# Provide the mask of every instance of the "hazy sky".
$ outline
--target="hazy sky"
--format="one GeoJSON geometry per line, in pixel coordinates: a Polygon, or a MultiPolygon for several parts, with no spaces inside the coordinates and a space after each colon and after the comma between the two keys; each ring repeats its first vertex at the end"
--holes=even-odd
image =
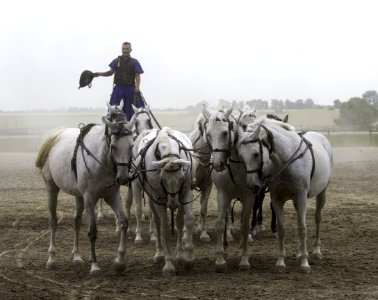
{"type": "Polygon", "coordinates": [[[3,3],[0,15],[0,110],[45,109],[76,107],[105,107],[112,89],[112,77],[102,77],[94,79],[92,88],[77,89],[79,77],[82,70],[107,71],[109,63],[120,54],[122,41],[131,41],[133,48],[132,56],[139,60],[145,72],[142,76],[141,88],[145,98],[152,107],[174,107],[181,108],[205,100],[213,104],[219,100],[288,99],[293,100],[311,98],[318,104],[331,104],[336,99],[346,101],[355,96],[360,96],[367,90],[378,89],[378,54],[377,23],[378,1],[316,0],[266,0],[262,1],[222,0],[163,0],[105,1],[85,0],[45,1],[14,0],[3,3]]]}

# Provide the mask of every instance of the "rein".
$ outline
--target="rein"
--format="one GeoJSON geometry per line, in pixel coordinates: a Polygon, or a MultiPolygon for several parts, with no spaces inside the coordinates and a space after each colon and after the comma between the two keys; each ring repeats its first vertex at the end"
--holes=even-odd
{"type": "MultiPolygon", "coordinates": [[[[79,126],[80,132],[77,138],[72,159],[71,160],[71,168],[75,175],[76,180],[77,178],[77,164],[76,166],[77,154],[78,149],[80,146],[83,160],[88,173],[91,175],[91,173],[87,164],[84,153],[84,150],[87,156],[91,156],[101,167],[104,170],[109,174],[111,174],[114,176],[117,166],[126,166],[130,167],[130,161],[125,163],[126,162],[115,162],[112,153],[112,149],[110,141],[112,135],[116,136],[116,138],[124,136],[132,135],[132,133],[128,130],[123,129],[122,131],[112,132],[109,135],[108,131],[109,127],[105,124],[105,131],[106,143],[110,151],[110,158],[112,163],[113,169],[112,171],[105,167],[103,163],[91,152],[84,142],[84,138],[89,132],[96,124],[91,123],[86,125],[80,122],[79,126]]],[[[113,186],[109,185],[108,187],[113,186]]]]}
{"type": "Polygon", "coordinates": [[[258,173],[258,176],[265,182],[263,190],[266,192],[267,187],[290,165],[297,160],[303,157],[308,150],[310,150],[313,162],[312,167],[310,179],[312,179],[315,169],[315,158],[313,150],[312,145],[304,136],[305,133],[298,133],[301,139],[301,140],[297,148],[291,156],[273,175],[269,175],[265,178],[263,174],[263,154],[262,147],[265,146],[268,150],[270,156],[274,151],[273,136],[269,129],[265,125],[259,124],[267,133],[270,145],[266,142],[258,138],[253,140],[249,140],[242,142],[242,144],[253,143],[259,143],[260,161],[260,165],[258,169],[252,170],[247,170],[247,173],[258,173]],[[306,144],[305,148],[301,153],[300,151],[303,144],[306,144]]]}

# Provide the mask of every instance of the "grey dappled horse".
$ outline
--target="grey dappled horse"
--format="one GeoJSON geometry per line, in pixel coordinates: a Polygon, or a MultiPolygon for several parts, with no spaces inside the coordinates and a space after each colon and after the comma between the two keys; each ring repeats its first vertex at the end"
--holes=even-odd
{"type": "MultiPolygon", "coordinates": [[[[177,231],[176,260],[188,266],[192,265],[194,258],[194,249],[192,236],[194,218],[192,208],[193,195],[191,189],[192,179],[195,169],[195,162],[191,159],[192,151],[190,151],[192,144],[187,136],[181,132],[165,127],[160,130],[152,130],[137,142],[135,146],[138,154],[135,158],[135,163],[136,169],[132,171],[137,174],[137,179],[133,180],[132,185],[133,192],[136,185],[140,185],[148,195],[150,200],[150,208],[153,212],[156,224],[157,234],[157,251],[154,257],[154,262],[159,262],[165,256],[165,265],[162,271],[162,276],[171,276],[175,274],[175,269],[171,252],[169,238],[170,234],[169,225],[167,214],[167,208],[171,209],[172,212],[177,209],[176,225],[177,231]],[[183,231],[185,225],[185,241],[183,246],[183,231]]],[[[173,222],[173,212],[172,217],[171,222],[173,222]]]]}
{"type": "Polygon", "coordinates": [[[216,224],[217,239],[216,254],[216,270],[219,272],[224,272],[227,266],[224,254],[227,246],[226,225],[232,199],[239,198],[242,204],[241,241],[240,247],[241,249],[241,260],[239,266],[239,270],[246,270],[250,269],[248,250],[249,222],[253,205],[257,194],[252,192],[247,186],[246,181],[247,174],[243,165],[239,160],[235,148],[235,135],[237,124],[230,116],[234,107],[232,107],[225,112],[214,111],[210,112],[205,105],[203,108],[203,114],[206,120],[204,124],[204,137],[210,145],[212,154],[212,164],[213,170],[212,175],[212,179],[217,189],[218,214],[216,224]]]}
{"type": "MultiPolygon", "coordinates": [[[[193,188],[200,191],[200,201],[201,207],[200,214],[200,218],[197,231],[200,233],[200,240],[204,242],[210,242],[210,237],[207,232],[206,228],[206,224],[208,201],[212,189],[213,183],[211,177],[211,164],[210,162],[212,153],[208,141],[204,138],[204,124],[206,120],[202,112],[195,121],[195,129],[190,133],[189,137],[193,145],[193,150],[198,163],[196,171],[194,184],[193,188]]],[[[253,122],[256,118],[256,111],[254,108],[250,109],[246,107],[243,109],[239,109],[239,115],[237,122],[242,128],[246,128],[248,124],[253,122]]],[[[227,223],[227,240],[230,241],[234,240],[231,231],[230,219],[227,223]]],[[[248,240],[253,240],[250,236],[248,240]]],[[[220,112],[224,112],[223,110],[219,110],[220,112]]]]}
{"type": "Polygon", "coordinates": [[[50,227],[51,231],[49,255],[46,267],[50,269],[56,267],[56,260],[57,198],[60,190],[76,197],[75,232],[73,252],[73,264],[82,266],[83,262],[80,256],[78,242],[82,214],[85,207],[88,218],[88,235],[91,245],[90,253],[91,275],[101,272],[96,259],[95,244],[97,237],[97,231],[95,215],[95,206],[99,198],[103,198],[115,213],[120,224],[121,232],[117,256],[114,263],[115,270],[122,272],[125,268],[126,236],[128,224],[121,203],[119,192],[119,186],[129,183],[129,165],[131,158],[131,151],[133,146],[132,131],[136,118],[131,119],[130,123],[126,123],[122,110],[115,107],[110,107],[108,116],[101,118],[104,124],[100,125],[87,126],[81,129],[75,128],[58,129],[54,131],[46,138],[39,151],[36,161],[36,167],[40,169],[45,182],[48,195],[48,204],[50,216],[50,227]]]}
{"type": "MultiPolygon", "coordinates": [[[[141,233],[142,231],[142,220],[144,219],[143,210],[143,188],[138,180],[133,180],[133,184],[130,185],[127,196],[126,201],[126,215],[129,221],[130,219],[130,212],[133,199],[135,200],[135,214],[137,223],[135,231],[136,236],[134,241],[137,245],[143,242],[141,233]]],[[[135,132],[135,144],[138,145],[141,140],[153,129],[151,113],[149,106],[138,108],[133,105],[134,114],[136,115],[135,132]]],[[[153,215],[149,208],[149,220],[150,226],[149,230],[150,236],[150,242],[156,243],[156,230],[153,215]]],[[[137,159],[138,153],[138,146],[133,149],[133,160],[137,159]]],[[[131,230],[130,225],[128,230],[131,230]]]]}
{"type": "Polygon", "coordinates": [[[306,242],[307,235],[306,218],[307,199],[316,196],[316,210],[315,214],[316,228],[316,240],[313,254],[321,258],[320,241],[320,226],[322,218],[322,212],[326,199],[326,190],[331,178],[333,159],[331,146],[328,141],[322,134],[315,132],[308,132],[301,134],[296,133],[290,124],[264,118],[248,127],[246,132],[239,130],[237,146],[239,157],[245,163],[247,171],[247,185],[253,192],[265,186],[269,188],[273,206],[277,216],[279,245],[279,256],[275,267],[280,271],[284,271],[286,267],[284,259],[286,255],[284,247],[284,203],[291,198],[297,212],[297,224],[299,240],[299,249],[297,257],[300,262],[301,271],[306,273],[310,272],[306,242]]]}

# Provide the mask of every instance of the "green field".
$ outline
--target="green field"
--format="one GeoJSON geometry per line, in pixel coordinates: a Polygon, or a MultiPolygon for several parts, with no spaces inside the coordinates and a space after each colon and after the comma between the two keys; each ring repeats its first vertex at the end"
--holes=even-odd
{"type": "MultiPolygon", "coordinates": [[[[24,152],[35,152],[49,130],[58,127],[77,127],[79,123],[101,123],[102,113],[92,112],[88,113],[56,112],[48,113],[0,113],[0,152],[11,152],[15,151],[24,152]]],[[[378,132],[373,132],[370,136],[368,132],[351,133],[335,132],[331,131],[335,128],[334,120],[338,117],[338,110],[322,109],[313,109],[309,110],[287,110],[275,115],[283,117],[287,114],[289,115],[289,123],[295,126],[298,131],[307,130],[316,130],[324,133],[334,146],[340,147],[345,146],[378,146],[378,132]]],[[[194,128],[194,124],[198,114],[190,113],[186,111],[156,111],[154,114],[161,126],[167,126],[189,134],[194,128]]],[[[257,117],[261,116],[274,111],[257,111],[257,117]]],[[[239,114],[235,112],[236,117],[239,114]]]]}

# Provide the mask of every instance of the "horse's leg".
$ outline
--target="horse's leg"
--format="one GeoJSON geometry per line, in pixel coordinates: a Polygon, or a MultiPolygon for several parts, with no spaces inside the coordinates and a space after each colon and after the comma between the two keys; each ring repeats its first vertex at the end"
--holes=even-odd
{"type": "Polygon", "coordinates": [[[286,254],[284,246],[285,229],[284,226],[284,202],[282,202],[271,194],[272,201],[272,205],[277,216],[278,233],[279,251],[278,258],[275,266],[278,272],[284,272],[286,268],[285,261],[286,254]]]}
{"type": "Polygon", "coordinates": [[[271,214],[272,214],[271,219],[271,230],[274,235],[277,235],[277,222],[276,218],[277,219],[275,211],[273,207],[272,202],[270,202],[271,214]]]}
{"type": "Polygon", "coordinates": [[[192,202],[191,203],[193,196],[191,191],[190,193],[188,193],[184,200],[187,204],[183,206],[183,210],[185,214],[184,217],[185,232],[186,236],[184,248],[184,257],[183,255],[185,267],[190,268],[192,267],[194,259],[194,255],[193,232],[194,217],[193,213],[192,202]]]}
{"type": "Polygon", "coordinates": [[[164,253],[162,241],[161,236],[161,223],[159,217],[160,217],[151,199],[149,199],[149,204],[150,210],[152,213],[153,217],[154,218],[150,220],[154,220],[157,233],[156,252],[153,258],[154,263],[158,263],[163,261],[164,259],[164,253]]]}
{"type": "Polygon", "coordinates": [[[263,203],[265,196],[265,192],[261,190],[257,195],[258,209],[257,222],[259,226],[259,230],[260,232],[265,231],[265,227],[263,224],[263,203]]]}
{"type": "MultiPolygon", "coordinates": [[[[131,218],[131,208],[133,200],[133,181],[129,186],[125,203],[125,211],[127,220],[130,222],[131,218]]],[[[131,227],[129,223],[128,229],[128,233],[131,233],[131,227]]]]}
{"type": "Polygon", "coordinates": [[[173,264],[173,258],[171,253],[169,237],[170,233],[168,222],[167,212],[165,207],[160,205],[156,205],[155,207],[157,212],[158,213],[161,224],[161,236],[165,254],[165,264],[162,271],[162,276],[167,277],[169,277],[175,275],[175,268],[173,264]]]}
{"type": "Polygon", "coordinates": [[[200,223],[198,229],[200,233],[200,240],[203,242],[210,242],[210,237],[207,232],[206,229],[206,223],[208,204],[209,198],[212,188],[212,182],[210,179],[206,184],[204,188],[201,193],[201,197],[200,201],[201,205],[200,218],[200,223]]]}
{"type": "Polygon", "coordinates": [[[227,266],[224,255],[225,252],[224,247],[224,236],[226,228],[226,222],[225,218],[227,217],[227,213],[230,206],[231,199],[222,191],[218,190],[217,194],[218,210],[218,214],[216,224],[217,239],[216,254],[216,272],[225,272],[227,266]]]}
{"type": "Polygon", "coordinates": [[[230,199],[228,209],[226,213],[227,220],[225,220],[226,227],[226,231],[227,241],[234,241],[233,235],[232,234],[233,228],[233,224],[231,220],[232,209],[231,205],[231,201],[230,199]]]}
{"type": "Polygon", "coordinates": [[[141,233],[142,231],[143,206],[142,187],[138,183],[133,186],[133,195],[135,206],[135,214],[137,223],[135,232],[136,236],[134,242],[136,244],[141,244],[143,241],[141,233]]]}
{"type": "Polygon", "coordinates": [[[120,230],[121,236],[120,234],[120,239],[117,256],[114,262],[114,266],[115,271],[120,272],[118,273],[125,271],[126,262],[125,264],[126,245],[127,233],[128,221],[122,207],[121,197],[118,190],[114,196],[105,198],[105,200],[112,209],[116,216],[120,230]]]}
{"type": "Polygon", "coordinates": [[[153,213],[150,207],[148,208],[149,222],[149,229],[150,239],[150,243],[156,244],[157,242],[157,236],[156,229],[155,218],[153,213]]]}
{"type": "Polygon", "coordinates": [[[103,204],[103,199],[100,199],[97,206],[97,217],[96,219],[97,223],[102,223],[104,221],[103,204]]]}
{"type": "Polygon", "coordinates": [[[57,200],[59,189],[51,178],[49,181],[45,180],[48,196],[48,206],[50,217],[49,216],[50,238],[50,245],[48,251],[48,260],[46,266],[47,269],[55,269],[57,265],[56,260],[56,237],[57,223],[58,225],[57,219],[57,215],[56,211],[57,207],[57,200]]]}
{"type": "Polygon", "coordinates": [[[75,197],[76,201],[76,210],[74,219],[75,219],[75,226],[74,244],[72,252],[73,256],[73,264],[80,267],[84,265],[84,262],[81,257],[79,251],[79,235],[82,222],[82,214],[84,210],[84,201],[83,197],[77,196],[75,197]]]}
{"type": "Polygon", "coordinates": [[[308,273],[310,272],[310,267],[308,261],[308,255],[306,242],[307,236],[306,218],[307,202],[307,193],[303,194],[304,195],[299,195],[297,199],[293,202],[297,212],[297,228],[299,240],[299,247],[298,251],[297,258],[300,262],[300,268],[301,272],[308,273]]]}
{"type": "Polygon", "coordinates": [[[239,265],[239,270],[241,271],[250,269],[248,250],[248,246],[249,226],[249,222],[256,197],[254,194],[251,198],[251,196],[247,197],[244,196],[242,199],[242,204],[243,206],[242,211],[241,234],[241,241],[240,245],[241,253],[241,261],[239,265]]]}
{"type": "Polygon", "coordinates": [[[326,200],[326,190],[317,195],[316,200],[316,202],[315,221],[316,225],[316,237],[313,254],[316,258],[321,259],[322,257],[321,249],[320,248],[321,244],[320,237],[320,228],[322,221],[322,210],[325,204],[326,200]]]}
{"type": "Polygon", "coordinates": [[[85,209],[87,214],[89,230],[88,228],[88,237],[91,245],[90,250],[90,262],[91,264],[90,275],[96,275],[100,273],[100,269],[98,266],[95,249],[95,245],[97,237],[97,230],[95,214],[95,208],[96,204],[92,195],[85,194],[84,197],[85,209]]]}
{"type": "Polygon", "coordinates": [[[176,263],[178,264],[182,264],[183,262],[183,238],[184,218],[184,211],[182,207],[179,207],[177,211],[176,220],[177,235],[176,250],[176,263]]]}
{"type": "Polygon", "coordinates": [[[251,226],[252,235],[256,236],[258,232],[257,221],[257,212],[259,208],[259,206],[258,201],[259,203],[258,195],[256,195],[256,198],[253,207],[252,217],[251,226]]]}

